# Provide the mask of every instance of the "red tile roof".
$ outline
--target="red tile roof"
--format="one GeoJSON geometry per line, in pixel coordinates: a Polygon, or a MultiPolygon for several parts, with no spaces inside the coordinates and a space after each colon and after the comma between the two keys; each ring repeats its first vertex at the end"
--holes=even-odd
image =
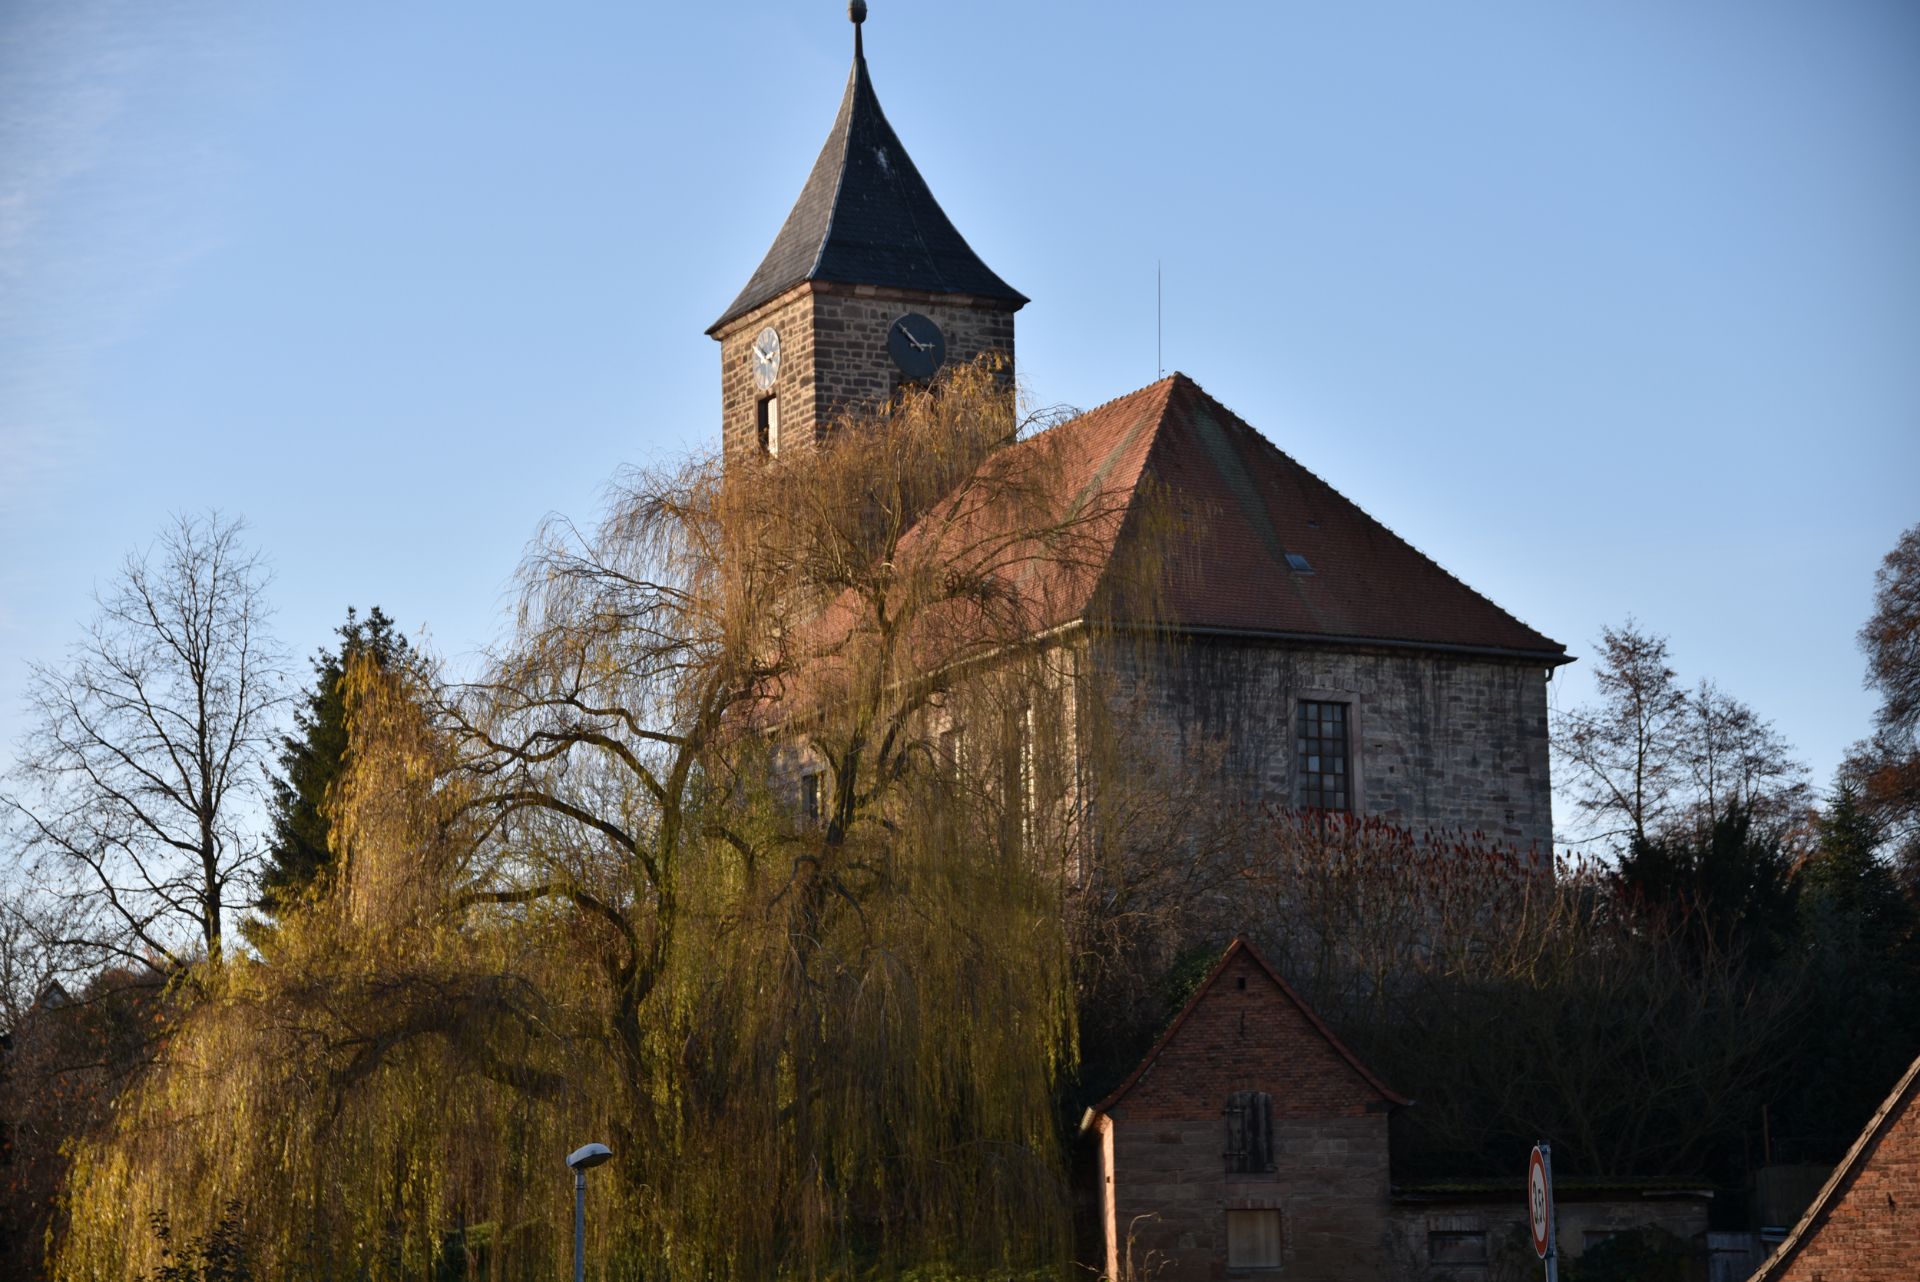
{"type": "MultiPolygon", "coordinates": [[[[908,645],[896,657],[929,672],[979,658],[1014,640],[1083,620],[1323,642],[1408,646],[1524,657],[1551,664],[1569,661],[1565,649],[1473,591],[1293,460],[1183,375],[1176,374],[991,455],[971,483],[937,505],[898,543],[894,564],[990,588],[936,603],[914,621],[908,645]],[[1150,604],[1138,600],[1136,564],[1157,564],[1161,582],[1150,604]],[[1288,553],[1306,557],[1311,573],[1290,569],[1288,553]]],[[[849,593],[806,626],[808,658],[769,706],[770,717],[836,701],[861,609],[849,593]]]]}
{"type": "MultiPolygon", "coordinates": [[[[1183,374],[1176,374],[1080,416],[1014,448],[1027,449],[1046,439],[1066,462],[1065,491],[1076,498],[1128,490],[1137,509],[1145,494],[1157,494],[1182,532],[1166,562],[1164,598],[1153,621],[1186,629],[1499,652],[1563,663],[1566,647],[1521,622],[1461,582],[1290,457],[1183,374]],[[1305,557],[1310,573],[1289,568],[1288,553],[1305,557]]],[[[1093,589],[1064,600],[1052,592],[1054,625],[1089,614],[1130,622],[1126,604],[1103,610],[1093,589]]],[[[1116,528],[1110,555],[1116,564],[1143,537],[1144,521],[1133,512],[1116,528]]]]}

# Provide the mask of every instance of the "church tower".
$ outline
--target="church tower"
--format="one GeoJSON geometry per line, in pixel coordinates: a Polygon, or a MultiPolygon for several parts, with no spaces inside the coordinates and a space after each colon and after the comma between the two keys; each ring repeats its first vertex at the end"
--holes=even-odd
{"type": "Polygon", "coordinates": [[[986,266],[947,218],[883,114],[871,83],[861,39],[866,0],[853,0],[848,9],[856,30],[853,67],[837,117],[803,189],[764,259],[738,297],[706,332],[721,344],[724,453],[727,461],[813,449],[836,412],[881,404],[902,385],[929,380],[942,366],[997,354],[1012,373],[1015,313],[1028,301],[986,266]]]}

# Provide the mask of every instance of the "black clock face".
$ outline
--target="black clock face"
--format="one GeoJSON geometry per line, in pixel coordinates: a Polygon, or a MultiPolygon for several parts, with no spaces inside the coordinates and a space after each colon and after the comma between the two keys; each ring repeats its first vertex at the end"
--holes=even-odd
{"type": "Polygon", "coordinates": [[[930,379],[943,363],[946,355],[946,339],[936,324],[924,316],[916,313],[907,313],[893,322],[888,334],[888,351],[895,364],[908,379],[919,381],[930,379]]]}

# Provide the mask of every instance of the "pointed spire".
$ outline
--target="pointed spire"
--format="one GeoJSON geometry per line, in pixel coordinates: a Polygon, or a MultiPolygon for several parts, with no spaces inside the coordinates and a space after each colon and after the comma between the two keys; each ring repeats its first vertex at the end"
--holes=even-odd
{"type": "Polygon", "coordinates": [[[1017,309],[1028,301],[987,267],[947,218],[881,110],[868,73],[861,37],[865,0],[852,0],[848,8],[856,33],[855,57],[838,115],[803,190],[759,268],[725,314],[708,329],[709,334],[809,279],[889,287],[930,294],[961,294],[1002,301],[1017,309]]]}

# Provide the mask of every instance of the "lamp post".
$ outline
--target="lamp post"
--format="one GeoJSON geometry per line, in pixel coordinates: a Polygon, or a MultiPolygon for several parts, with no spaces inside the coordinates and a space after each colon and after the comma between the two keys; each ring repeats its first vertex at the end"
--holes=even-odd
{"type": "Polygon", "coordinates": [[[567,1157],[566,1164],[575,1174],[575,1261],[574,1276],[575,1282],[584,1282],[584,1203],[586,1184],[586,1171],[607,1161],[613,1154],[604,1144],[592,1143],[578,1149],[567,1157]]]}

